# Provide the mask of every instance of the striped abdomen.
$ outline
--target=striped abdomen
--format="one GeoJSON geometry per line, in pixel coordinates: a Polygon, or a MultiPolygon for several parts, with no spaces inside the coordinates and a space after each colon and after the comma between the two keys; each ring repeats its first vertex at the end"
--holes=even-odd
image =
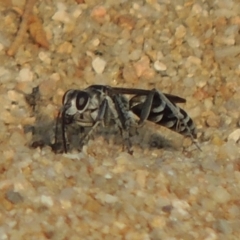
{"type": "MultiPolygon", "coordinates": [[[[175,96],[171,99],[171,94],[168,98],[175,110],[175,112],[173,112],[171,107],[155,92],[153,99],[150,109],[149,114],[147,120],[148,120],[165,127],[185,136],[191,136],[196,139],[196,130],[195,125],[193,121],[186,112],[175,104],[173,100],[175,96]]],[[[130,110],[136,115],[140,118],[147,96],[145,95],[137,95],[130,99],[130,110]]]]}

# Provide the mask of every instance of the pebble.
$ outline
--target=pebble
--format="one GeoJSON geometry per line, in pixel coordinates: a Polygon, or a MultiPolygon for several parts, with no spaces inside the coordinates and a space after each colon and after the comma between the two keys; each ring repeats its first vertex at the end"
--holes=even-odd
{"type": "Polygon", "coordinates": [[[49,79],[42,81],[39,85],[39,89],[40,95],[44,96],[48,96],[52,94],[55,91],[56,87],[56,81],[53,79],[49,79]]]}
{"type": "Polygon", "coordinates": [[[136,181],[142,189],[143,188],[144,188],[146,183],[147,177],[149,174],[149,172],[147,171],[141,170],[137,170],[136,173],[136,181]]]}
{"type": "Polygon", "coordinates": [[[218,219],[217,221],[216,228],[221,232],[224,234],[228,235],[232,233],[232,228],[230,222],[224,219],[218,219]]]}
{"type": "Polygon", "coordinates": [[[211,114],[211,115],[207,117],[206,122],[206,124],[210,127],[214,127],[216,128],[220,126],[220,119],[219,115],[211,114]]]}
{"type": "Polygon", "coordinates": [[[158,51],[156,55],[156,59],[159,60],[163,58],[164,56],[162,52],[163,51],[158,51]]]}
{"type": "Polygon", "coordinates": [[[20,195],[21,194],[12,190],[8,190],[10,191],[7,191],[5,195],[6,199],[12,203],[12,204],[16,204],[21,202],[23,201],[23,197],[20,195]]]}
{"type": "Polygon", "coordinates": [[[39,59],[43,62],[47,64],[50,64],[51,63],[51,59],[46,52],[41,51],[38,55],[39,59]]]}
{"type": "Polygon", "coordinates": [[[206,109],[206,110],[210,110],[213,106],[213,103],[212,98],[207,98],[205,99],[204,100],[204,105],[206,109]]]}
{"type": "Polygon", "coordinates": [[[229,46],[222,48],[218,48],[214,49],[215,57],[216,57],[218,61],[219,60],[223,58],[229,57],[233,58],[237,56],[240,52],[240,45],[235,45],[237,46],[229,46]]]}
{"type": "Polygon", "coordinates": [[[105,202],[108,203],[114,203],[118,201],[118,197],[114,196],[110,194],[105,194],[105,202]]]}
{"type": "Polygon", "coordinates": [[[73,47],[71,43],[66,41],[67,42],[64,42],[58,46],[57,51],[59,53],[63,53],[70,54],[72,51],[73,47]]]}
{"type": "Polygon", "coordinates": [[[172,205],[178,212],[179,213],[184,216],[187,216],[189,214],[188,211],[190,207],[190,204],[189,206],[188,202],[181,200],[176,199],[172,201],[172,205]]]}
{"type": "Polygon", "coordinates": [[[3,83],[10,81],[8,80],[11,79],[11,72],[7,69],[3,67],[0,66],[0,82],[3,83]]]}
{"type": "Polygon", "coordinates": [[[91,17],[97,18],[102,17],[104,17],[105,16],[107,11],[106,10],[104,6],[98,6],[94,8],[91,13],[91,17]]]}
{"type": "Polygon", "coordinates": [[[228,138],[228,142],[229,141],[233,140],[235,142],[239,141],[240,137],[240,129],[239,128],[233,131],[233,132],[229,134],[228,138]]]}
{"type": "Polygon", "coordinates": [[[72,17],[76,19],[82,14],[82,8],[81,10],[80,6],[76,8],[71,14],[72,17]]]}
{"type": "Polygon", "coordinates": [[[24,81],[29,82],[33,80],[33,72],[28,68],[22,68],[19,73],[19,75],[17,79],[20,83],[21,82],[24,81]]]}
{"type": "Polygon", "coordinates": [[[213,229],[209,228],[206,227],[205,229],[206,231],[205,236],[203,240],[217,240],[218,239],[218,235],[213,229]]]}
{"type": "Polygon", "coordinates": [[[198,4],[194,4],[192,7],[192,13],[196,14],[200,14],[202,11],[202,7],[198,4]]]}
{"type": "Polygon", "coordinates": [[[179,39],[183,38],[186,34],[186,28],[182,25],[178,26],[176,29],[175,36],[178,40],[179,39]]]}
{"type": "MultiPolygon", "coordinates": [[[[19,141],[20,142],[23,144],[25,144],[27,140],[26,139],[25,134],[20,130],[17,129],[13,132],[12,132],[11,136],[9,138],[9,143],[10,145],[15,147],[19,145],[19,141]]],[[[23,166],[24,167],[23,165],[27,166],[25,164],[27,162],[28,162],[27,165],[30,163],[30,160],[28,159],[27,158],[25,162],[21,161],[19,162],[19,166],[23,166]]],[[[15,122],[17,118],[18,120],[24,118],[21,116],[16,116],[15,118],[15,122]]]]}
{"type": "Polygon", "coordinates": [[[106,61],[99,57],[96,57],[92,62],[92,66],[94,70],[97,74],[102,74],[104,70],[106,65],[106,61]]]}
{"type": "Polygon", "coordinates": [[[187,58],[187,62],[190,64],[198,65],[198,67],[201,63],[201,59],[195,56],[190,56],[187,58]]]}
{"type": "Polygon", "coordinates": [[[54,73],[50,75],[50,79],[54,81],[59,81],[60,79],[60,74],[58,73],[54,73]]]}
{"type": "Polygon", "coordinates": [[[219,187],[216,187],[214,191],[211,193],[211,197],[218,203],[223,204],[227,203],[231,198],[231,196],[226,189],[221,186],[217,186],[219,187]]]}
{"type": "Polygon", "coordinates": [[[154,62],[154,65],[153,65],[156,71],[165,71],[167,68],[167,66],[163,63],[157,60],[157,61],[154,62]]]}
{"type": "Polygon", "coordinates": [[[58,21],[62,23],[69,23],[71,21],[68,13],[62,10],[60,10],[56,12],[52,17],[52,18],[54,21],[58,21]]]}
{"type": "Polygon", "coordinates": [[[60,11],[66,11],[67,10],[67,6],[63,3],[62,2],[58,2],[57,5],[57,9],[60,11]]]}
{"type": "Polygon", "coordinates": [[[140,49],[135,49],[137,50],[133,50],[129,55],[129,59],[133,61],[139,60],[142,54],[142,50],[140,49]]]}
{"type": "Polygon", "coordinates": [[[136,73],[138,77],[143,77],[147,79],[151,79],[154,75],[155,74],[154,70],[150,67],[150,61],[148,57],[147,56],[143,56],[139,61],[134,63],[133,65],[135,69],[136,73]]]}
{"type": "Polygon", "coordinates": [[[93,42],[91,42],[94,47],[95,47],[99,46],[100,42],[101,41],[97,38],[96,38],[91,41],[93,42]]]}
{"type": "Polygon", "coordinates": [[[20,99],[22,98],[22,94],[19,93],[14,90],[9,90],[7,94],[8,95],[8,99],[11,101],[16,102],[20,99]]]}
{"type": "Polygon", "coordinates": [[[124,14],[126,15],[123,15],[119,16],[118,20],[118,24],[122,27],[128,29],[128,30],[132,30],[134,27],[136,23],[136,21],[134,17],[130,15],[124,14]]]}
{"type": "Polygon", "coordinates": [[[53,201],[52,197],[44,195],[42,195],[40,201],[41,199],[41,203],[50,207],[54,206],[53,205],[53,201]]]}
{"type": "Polygon", "coordinates": [[[29,84],[29,82],[19,82],[17,83],[16,84],[15,89],[19,91],[24,93],[25,94],[31,94],[32,92],[32,88],[33,88],[32,84],[29,84]]]}
{"type": "Polygon", "coordinates": [[[9,111],[5,110],[6,111],[1,112],[0,119],[2,121],[6,124],[13,124],[16,119],[13,117],[9,111]]]}
{"type": "Polygon", "coordinates": [[[132,65],[126,64],[123,69],[123,70],[122,74],[125,81],[128,82],[137,82],[138,77],[134,68],[132,65]]]}

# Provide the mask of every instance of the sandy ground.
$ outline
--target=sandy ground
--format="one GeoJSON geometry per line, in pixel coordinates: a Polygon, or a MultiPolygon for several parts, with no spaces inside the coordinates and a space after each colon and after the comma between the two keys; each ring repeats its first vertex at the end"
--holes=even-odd
{"type": "Polygon", "coordinates": [[[213,240],[240,239],[240,160],[239,155],[240,123],[239,119],[240,101],[240,28],[240,4],[238,0],[212,0],[175,1],[167,0],[127,1],[65,0],[57,1],[43,0],[36,3],[32,12],[38,17],[50,48],[40,47],[28,30],[13,57],[5,54],[14,40],[21,21],[21,12],[25,4],[24,0],[7,1],[0,0],[0,152],[0,239],[23,240],[47,239],[60,240],[90,239],[163,240],[213,240]],[[132,156],[122,149],[121,136],[113,126],[97,132],[81,150],[77,149],[79,136],[71,137],[71,152],[55,154],[52,149],[56,119],[64,92],[70,88],[83,89],[92,84],[106,84],[117,87],[154,89],[184,97],[188,103],[180,105],[194,120],[198,130],[198,141],[202,151],[182,136],[152,123],[147,123],[132,135],[133,151],[132,156]],[[37,86],[40,91],[29,96],[37,86]]]}

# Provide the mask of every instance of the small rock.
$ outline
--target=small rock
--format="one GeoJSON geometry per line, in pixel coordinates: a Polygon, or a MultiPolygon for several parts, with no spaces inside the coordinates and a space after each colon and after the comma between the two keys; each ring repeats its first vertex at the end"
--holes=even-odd
{"type": "Polygon", "coordinates": [[[204,101],[204,105],[207,110],[210,110],[213,106],[213,102],[212,98],[206,98],[204,101]]]}
{"type": "Polygon", "coordinates": [[[50,75],[50,79],[54,81],[59,81],[60,79],[60,74],[58,73],[52,73],[54,74],[50,75]]]}
{"type": "Polygon", "coordinates": [[[229,133],[228,140],[228,141],[233,140],[235,142],[239,141],[240,137],[240,129],[238,129],[234,130],[230,135],[229,133]]]}
{"type": "Polygon", "coordinates": [[[200,66],[201,62],[201,59],[195,56],[190,56],[187,58],[187,62],[188,64],[186,65],[191,65],[191,64],[195,65],[200,66]]]}
{"type": "Polygon", "coordinates": [[[112,175],[109,173],[107,173],[107,175],[106,173],[104,177],[107,179],[112,179],[112,175]]]}
{"type": "Polygon", "coordinates": [[[216,128],[220,126],[220,117],[214,114],[214,115],[207,116],[209,117],[206,119],[206,124],[210,127],[214,127],[216,128]]]}
{"type": "Polygon", "coordinates": [[[188,209],[189,211],[190,206],[186,201],[182,200],[180,200],[176,199],[172,201],[172,205],[174,209],[183,216],[188,216],[189,214],[188,209]]]}
{"type": "Polygon", "coordinates": [[[40,52],[38,55],[39,59],[43,62],[47,64],[50,64],[51,63],[51,59],[46,52],[40,52]]]}
{"type": "Polygon", "coordinates": [[[232,229],[231,222],[224,219],[218,219],[217,223],[216,224],[217,229],[224,234],[228,236],[232,233],[232,229]]]}
{"type": "Polygon", "coordinates": [[[163,51],[158,51],[156,55],[156,59],[159,60],[163,58],[164,56],[162,52],[163,51]]]}
{"type": "Polygon", "coordinates": [[[72,51],[73,47],[71,43],[67,42],[63,42],[62,44],[58,46],[57,52],[59,53],[63,53],[70,54],[72,51]]]}
{"type": "Polygon", "coordinates": [[[24,68],[20,70],[18,80],[19,82],[24,81],[29,82],[33,80],[33,72],[28,68],[24,68]]]}
{"type": "Polygon", "coordinates": [[[195,14],[201,14],[202,12],[202,6],[199,4],[194,4],[192,7],[192,13],[195,14]]]}
{"type": "Polygon", "coordinates": [[[192,145],[193,143],[192,139],[190,137],[186,137],[186,139],[185,137],[182,143],[183,148],[184,147],[188,147],[192,145]]]}
{"type": "Polygon", "coordinates": [[[99,46],[100,42],[101,41],[97,38],[92,40],[92,45],[95,47],[99,46]]]}
{"type": "Polygon", "coordinates": [[[118,19],[118,25],[124,28],[127,28],[128,30],[132,30],[134,27],[136,23],[136,22],[135,18],[131,15],[126,14],[124,15],[120,15],[118,19]]]}
{"type": "Polygon", "coordinates": [[[231,198],[231,196],[226,189],[220,186],[218,187],[213,191],[211,195],[214,200],[218,203],[222,204],[228,202],[231,198]]]}
{"type": "Polygon", "coordinates": [[[149,174],[150,173],[144,170],[137,170],[136,173],[136,181],[142,189],[143,188],[144,188],[146,184],[147,177],[149,174]]]}
{"type": "Polygon", "coordinates": [[[200,42],[199,41],[195,36],[192,36],[187,38],[187,43],[188,43],[190,47],[194,48],[198,48],[200,46],[200,42]]]}
{"type": "Polygon", "coordinates": [[[163,63],[159,61],[155,61],[154,63],[154,67],[156,71],[165,71],[167,68],[167,66],[163,63]]]}
{"type": "Polygon", "coordinates": [[[5,110],[6,111],[1,112],[0,119],[2,121],[6,124],[13,124],[15,121],[16,120],[9,111],[5,110]]]}
{"type": "Polygon", "coordinates": [[[7,94],[8,95],[8,99],[13,102],[17,102],[21,99],[23,99],[23,95],[22,94],[17,92],[18,91],[13,90],[9,90],[7,94]]]}
{"type": "Polygon", "coordinates": [[[105,197],[105,202],[108,203],[114,203],[118,201],[118,197],[114,196],[110,194],[106,194],[105,197]]]}
{"type": "MultiPolygon", "coordinates": [[[[10,146],[14,146],[15,147],[19,145],[19,143],[25,144],[27,140],[26,141],[26,137],[25,134],[21,131],[19,130],[18,132],[17,130],[13,132],[9,138],[9,144],[10,146]]],[[[16,116],[15,118],[15,122],[17,118],[19,120],[22,119],[24,118],[22,116],[16,116]]]]}
{"type": "Polygon", "coordinates": [[[133,64],[135,65],[133,65],[135,69],[136,73],[138,77],[143,77],[147,79],[151,79],[154,75],[155,74],[154,70],[150,67],[150,61],[148,57],[149,56],[144,56],[137,62],[133,64]]]}
{"type": "Polygon", "coordinates": [[[222,137],[216,134],[215,133],[212,137],[211,142],[212,144],[218,146],[222,146],[224,143],[224,141],[222,137]]]}
{"type": "Polygon", "coordinates": [[[183,38],[186,34],[186,28],[182,25],[181,25],[176,28],[175,37],[178,39],[183,38]]]}
{"type": "Polygon", "coordinates": [[[173,208],[173,206],[171,205],[166,205],[162,207],[162,211],[167,213],[171,213],[171,212],[173,208]]]}
{"type": "Polygon", "coordinates": [[[73,17],[76,19],[82,14],[82,9],[79,7],[78,7],[75,9],[74,10],[71,15],[73,17]]]}
{"type": "Polygon", "coordinates": [[[42,194],[41,199],[42,204],[46,205],[50,207],[54,206],[53,205],[53,201],[51,197],[49,196],[43,195],[42,194]]]}
{"type": "Polygon", "coordinates": [[[3,75],[9,74],[9,70],[5,69],[7,68],[1,67],[0,68],[0,77],[5,76],[3,75]]]}
{"type": "Polygon", "coordinates": [[[91,13],[91,17],[96,20],[96,21],[100,23],[103,22],[107,13],[106,8],[102,6],[98,6],[94,8],[91,13]]]}
{"type": "Polygon", "coordinates": [[[58,2],[57,5],[57,9],[60,11],[66,11],[67,10],[67,6],[63,3],[62,2],[58,2]]]}
{"type": "Polygon", "coordinates": [[[138,78],[135,70],[133,66],[128,64],[126,64],[123,69],[122,74],[125,81],[130,83],[131,82],[136,82],[138,78]]]}
{"type": "Polygon", "coordinates": [[[30,94],[32,92],[32,88],[33,88],[32,84],[29,84],[29,82],[18,82],[15,87],[16,90],[24,93],[25,94],[30,94]]]}
{"type": "Polygon", "coordinates": [[[133,50],[129,55],[129,59],[133,61],[139,60],[142,54],[142,50],[140,49],[135,49],[137,50],[133,50]]]}
{"type": "Polygon", "coordinates": [[[104,70],[106,65],[106,61],[99,57],[96,57],[92,62],[92,66],[95,72],[99,74],[102,74],[104,70]]]}
{"type": "Polygon", "coordinates": [[[39,85],[39,89],[40,95],[45,96],[51,96],[54,91],[55,91],[56,87],[56,81],[51,79],[46,80],[42,81],[39,85]]]}
{"type": "Polygon", "coordinates": [[[58,21],[64,23],[68,23],[70,22],[70,18],[68,13],[62,10],[60,10],[56,12],[52,17],[52,18],[54,21],[58,21]]]}
{"type": "Polygon", "coordinates": [[[19,203],[23,201],[23,198],[19,193],[12,190],[11,190],[7,192],[6,192],[5,196],[7,200],[13,204],[15,204],[19,203]]]}

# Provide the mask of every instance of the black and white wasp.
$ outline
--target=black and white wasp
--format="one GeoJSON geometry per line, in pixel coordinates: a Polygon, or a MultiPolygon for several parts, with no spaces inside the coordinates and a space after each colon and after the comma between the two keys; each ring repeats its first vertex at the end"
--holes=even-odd
{"type": "Polygon", "coordinates": [[[196,135],[196,129],[193,121],[184,110],[177,106],[176,103],[183,103],[187,100],[177,96],[163,93],[155,89],[151,90],[147,90],[131,88],[124,88],[112,87],[105,85],[92,85],[83,90],[76,90],[72,89],[67,91],[64,95],[62,101],[63,105],[59,113],[57,121],[57,126],[60,119],[61,119],[61,123],[62,137],[64,152],[67,152],[66,124],[76,123],[84,128],[88,126],[90,130],[81,137],[79,144],[82,144],[93,132],[99,125],[108,126],[110,121],[114,121],[120,130],[123,138],[124,144],[127,148],[128,152],[131,152],[131,145],[129,137],[129,130],[131,126],[140,126],[147,120],[148,120],[177,132],[185,136],[190,136],[194,142],[196,135]],[[139,119],[138,124],[133,117],[134,113],[139,119]],[[130,95],[129,99],[124,95],[130,95]]]}

